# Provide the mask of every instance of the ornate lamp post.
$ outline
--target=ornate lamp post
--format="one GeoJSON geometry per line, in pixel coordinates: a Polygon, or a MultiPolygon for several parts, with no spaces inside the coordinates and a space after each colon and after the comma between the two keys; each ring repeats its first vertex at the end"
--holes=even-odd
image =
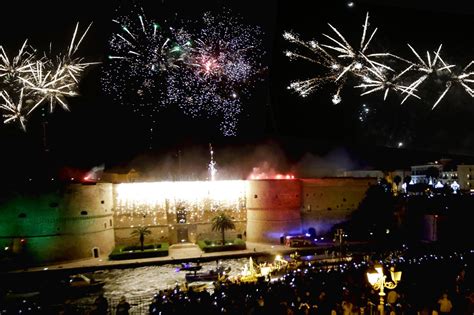
{"type": "Polygon", "coordinates": [[[367,277],[369,282],[375,290],[379,290],[380,301],[379,308],[380,314],[384,315],[384,297],[385,295],[384,288],[390,289],[390,290],[395,288],[401,279],[402,271],[395,272],[393,267],[390,268],[390,272],[392,280],[391,282],[386,282],[386,277],[383,272],[383,266],[378,264],[373,267],[377,272],[367,272],[367,277]]]}

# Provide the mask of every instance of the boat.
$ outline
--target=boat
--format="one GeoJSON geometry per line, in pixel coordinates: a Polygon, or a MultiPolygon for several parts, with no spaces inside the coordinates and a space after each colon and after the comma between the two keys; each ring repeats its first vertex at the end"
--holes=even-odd
{"type": "Polygon", "coordinates": [[[207,272],[197,272],[197,270],[193,270],[193,272],[190,272],[186,273],[185,278],[187,282],[208,281],[220,281],[225,280],[227,276],[231,269],[230,267],[226,268],[219,266],[214,271],[214,269],[207,272]]]}
{"type": "Polygon", "coordinates": [[[234,276],[229,279],[231,282],[238,283],[256,283],[259,279],[263,279],[268,275],[269,275],[271,271],[271,267],[267,266],[257,265],[253,262],[253,258],[250,256],[248,264],[245,264],[240,274],[234,276]]]}
{"type": "Polygon", "coordinates": [[[178,271],[197,271],[202,269],[202,266],[198,264],[194,265],[192,265],[188,263],[183,263],[182,262],[181,267],[178,268],[178,271]]]}
{"type": "Polygon", "coordinates": [[[100,289],[104,286],[105,282],[101,281],[97,281],[83,274],[77,274],[75,275],[71,275],[68,280],[65,284],[66,288],[71,292],[76,293],[74,292],[83,293],[81,292],[95,291],[100,289]]]}

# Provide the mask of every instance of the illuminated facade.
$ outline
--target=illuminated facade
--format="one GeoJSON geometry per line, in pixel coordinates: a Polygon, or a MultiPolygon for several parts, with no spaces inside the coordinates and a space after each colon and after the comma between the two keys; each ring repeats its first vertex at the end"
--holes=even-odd
{"type": "Polygon", "coordinates": [[[347,220],[351,212],[357,208],[368,187],[376,183],[376,178],[350,178],[288,179],[210,181],[150,182],[125,183],[70,184],[53,193],[17,198],[0,204],[0,245],[4,250],[23,255],[32,261],[43,262],[86,258],[109,253],[116,244],[135,244],[139,240],[130,234],[136,226],[148,226],[152,233],[145,241],[150,242],[166,241],[170,243],[193,242],[202,239],[215,239],[220,237],[218,232],[212,231],[211,219],[222,210],[234,219],[236,229],[225,233],[230,238],[241,237],[252,242],[278,243],[283,234],[304,232],[313,227],[319,236],[329,231],[334,224],[347,220]]]}

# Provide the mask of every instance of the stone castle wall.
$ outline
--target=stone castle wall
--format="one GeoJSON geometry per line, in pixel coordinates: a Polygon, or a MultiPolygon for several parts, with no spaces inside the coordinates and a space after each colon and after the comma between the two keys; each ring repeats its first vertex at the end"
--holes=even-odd
{"type": "Polygon", "coordinates": [[[11,199],[0,206],[0,214],[2,218],[0,222],[0,248],[7,248],[26,261],[41,262],[49,262],[93,257],[95,248],[97,254],[107,254],[113,249],[115,242],[114,237],[112,203],[112,184],[87,185],[73,184],[50,192],[38,195],[30,194],[23,194],[11,199]]]}
{"type": "Polygon", "coordinates": [[[220,239],[220,233],[213,231],[211,221],[218,211],[223,211],[233,218],[237,229],[226,232],[226,239],[232,239],[240,236],[250,241],[275,243],[279,242],[281,235],[306,232],[310,228],[314,228],[317,234],[321,235],[330,230],[333,225],[347,219],[351,212],[356,209],[369,186],[376,183],[375,179],[367,178],[356,179],[348,178],[327,178],[320,179],[270,180],[257,180],[247,181],[242,203],[233,209],[217,206],[207,201],[198,206],[182,205],[187,212],[185,223],[179,223],[176,208],[172,208],[169,203],[153,208],[136,211],[126,205],[117,205],[116,184],[102,183],[91,185],[71,184],[47,193],[37,194],[21,194],[0,204],[0,248],[5,248],[28,260],[38,262],[49,262],[93,257],[94,253],[109,254],[115,245],[130,245],[138,243],[138,238],[130,236],[134,226],[147,225],[153,233],[147,237],[147,242],[163,242],[178,243],[182,241],[194,242],[205,239],[220,239]]]}

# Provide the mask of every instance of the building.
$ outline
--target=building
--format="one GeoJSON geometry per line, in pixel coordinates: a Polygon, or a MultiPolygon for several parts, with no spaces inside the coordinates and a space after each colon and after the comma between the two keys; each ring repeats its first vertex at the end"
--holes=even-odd
{"type": "Polygon", "coordinates": [[[411,180],[410,184],[420,184],[418,183],[434,185],[433,181],[437,179],[442,172],[444,165],[436,163],[431,163],[420,165],[411,166],[411,180]]]}
{"type": "Polygon", "coordinates": [[[474,188],[474,165],[458,165],[457,168],[457,179],[461,190],[464,190],[469,191],[474,188]]]}
{"type": "Polygon", "coordinates": [[[369,186],[377,183],[376,178],[359,178],[266,179],[256,180],[154,182],[143,182],[68,184],[44,193],[21,194],[0,202],[0,247],[25,257],[28,261],[46,262],[95,257],[108,253],[118,244],[134,244],[138,240],[130,234],[136,226],[148,226],[152,233],[147,239],[151,242],[166,241],[170,243],[193,242],[202,239],[219,238],[219,233],[212,231],[211,219],[221,210],[234,218],[236,230],[226,232],[229,238],[241,237],[253,242],[278,243],[284,234],[303,233],[313,228],[319,236],[329,232],[334,224],[342,222],[357,208],[369,186]]]}
{"type": "Polygon", "coordinates": [[[437,188],[441,188],[447,185],[454,187],[455,190],[470,191],[474,184],[474,165],[455,164],[450,160],[441,160],[440,162],[436,161],[432,163],[421,165],[411,166],[412,173],[411,176],[411,184],[421,183],[431,185],[437,188]]]}

